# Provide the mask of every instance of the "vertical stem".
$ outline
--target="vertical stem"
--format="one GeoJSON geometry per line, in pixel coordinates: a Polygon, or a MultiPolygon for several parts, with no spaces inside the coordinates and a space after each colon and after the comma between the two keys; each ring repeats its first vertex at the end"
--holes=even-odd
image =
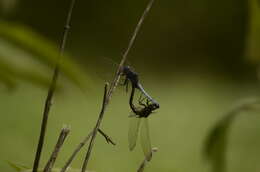
{"type": "Polygon", "coordinates": [[[75,2],[75,0],[71,0],[71,2],[67,17],[66,23],[64,27],[63,37],[62,38],[60,46],[60,55],[57,60],[53,74],[52,79],[48,92],[45,102],[41,126],[40,137],[39,137],[37,149],[34,161],[33,168],[33,172],[37,172],[41,156],[42,148],[44,143],[46,130],[48,119],[49,113],[51,106],[54,92],[55,92],[57,81],[59,73],[59,65],[61,58],[64,53],[67,37],[69,32],[70,26],[71,17],[73,9],[75,2]]]}

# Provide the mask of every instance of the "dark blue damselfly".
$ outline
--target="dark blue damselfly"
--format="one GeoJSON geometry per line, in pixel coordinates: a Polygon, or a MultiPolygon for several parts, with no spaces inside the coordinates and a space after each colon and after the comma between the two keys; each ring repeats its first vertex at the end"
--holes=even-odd
{"type": "Polygon", "coordinates": [[[140,129],[140,143],[147,161],[150,161],[152,157],[152,150],[149,132],[148,118],[150,114],[154,111],[159,108],[159,103],[156,101],[144,90],[139,81],[138,74],[132,70],[131,69],[131,68],[127,66],[122,69],[122,73],[126,78],[125,83],[126,86],[130,80],[132,87],[130,98],[129,100],[129,104],[132,110],[132,114],[129,116],[131,117],[130,122],[128,134],[129,145],[129,149],[132,151],[135,148],[138,135],[140,129]],[[140,90],[143,95],[145,96],[146,102],[145,104],[143,101],[143,99],[139,98],[139,107],[136,107],[133,102],[134,97],[136,89],[140,90]],[[140,127],[141,124],[141,129],[140,127]]]}

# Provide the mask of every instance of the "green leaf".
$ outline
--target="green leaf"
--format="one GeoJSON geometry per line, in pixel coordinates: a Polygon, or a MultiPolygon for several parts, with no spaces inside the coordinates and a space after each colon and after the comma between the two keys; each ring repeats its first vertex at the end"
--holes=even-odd
{"type": "MultiPolygon", "coordinates": [[[[0,80],[6,79],[3,82],[10,88],[14,88],[15,84],[15,81],[19,80],[23,80],[41,86],[48,87],[50,83],[50,79],[45,76],[41,73],[29,67],[25,68],[23,68],[17,65],[9,63],[9,62],[2,59],[0,61],[0,80]]],[[[1,59],[1,55],[0,57],[1,59]]]]}
{"type": "Polygon", "coordinates": [[[248,111],[252,110],[259,109],[260,105],[260,100],[253,98],[249,99],[246,99],[242,101],[238,104],[234,106],[231,110],[222,117],[210,131],[207,136],[206,139],[204,146],[204,155],[207,160],[209,160],[212,165],[213,171],[216,172],[224,172],[226,169],[226,156],[228,140],[229,133],[231,126],[235,119],[239,116],[240,112],[244,111],[248,111]]]}
{"type": "Polygon", "coordinates": [[[23,165],[18,164],[8,161],[8,164],[14,169],[19,172],[30,169],[30,168],[27,167],[23,165]]]}
{"type": "Polygon", "coordinates": [[[4,86],[10,90],[13,90],[16,86],[17,84],[13,77],[12,77],[5,72],[0,71],[0,84],[4,85],[4,86]]]}
{"type": "MultiPolygon", "coordinates": [[[[27,62],[29,58],[38,63],[46,65],[53,70],[54,66],[55,66],[60,55],[58,47],[52,42],[48,40],[42,36],[38,34],[31,29],[23,25],[12,23],[7,22],[0,20],[0,44],[4,45],[8,48],[3,48],[0,55],[5,58],[8,57],[8,59],[16,60],[22,62],[24,57],[27,62]]],[[[85,70],[82,70],[81,66],[74,61],[66,54],[64,54],[61,61],[59,65],[61,71],[69,80],[75,84],[84,91],[92,85],[92,80],[90,76],[86,74],[85,70]]],[[[29,72],[25,72],[27,78],[36,79],[38,75],[28,76],[29,72]]]]}
{"type": "Polygon", "coordinates": [[[250,0],[248,1],[249,3],[249,14],[250,18],[249,18],[247,38],[246,43],[247,43],[245,53],[247,59],[257,64],[259,64],[260,60],[260,52],[258,46],[260,42],[260,6],[259,4],[260,0],[250,0]]]}

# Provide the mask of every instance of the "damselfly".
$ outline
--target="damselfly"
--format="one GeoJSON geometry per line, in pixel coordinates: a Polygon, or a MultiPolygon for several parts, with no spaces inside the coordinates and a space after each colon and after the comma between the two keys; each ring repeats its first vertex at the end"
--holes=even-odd
{"type": "MultiPolygon", "coordinates": [[[[149,101],[155,106],[157,106],[158,109],[159,107],[159,103],[150,96],[144,89],[139,81],[139,77],[137,73],[132,70],[129,66],[124,66],[121,70],[123,76],[125,76],[125,80],[123,85],[126,85],[126,88],[128,88],[128,84],[130,80],[132,87],[132,94],[134,94],[135,89],[141,90],[140,91],[148,100],[149,101]]],[[[132,95],[131,97],[133,97],[132,95]]]]}
{"type": "Polygon", "coordinates": [[[145,97],[146,101],[146,104],[144,104],[142,99],[140,97],[139,100],[139,107],[136,107],[133,102],[136,87],[137,88],[139,89],[138,84],[139,86],[138,75],[133,72],[129,72],[127,78],[128,76],[128,80],[130,80],[132,84],[132,88],[130,97],[129,104],[132,110],[132,114],[129,116],[131,117],[130,122],[128,134],[129,145],[129,149],[132,151],[135,148],[140,126],[141,123],[140,136],[140,140],[142,149],[147,160],[148,161],[150,161],[152,156],[152,151],[150,138],[149,133],[148,119],[147,119],[151,113],[155,110],[159,108],[159,104],[154,100],[149,95],[145,97]]]}
{"type": "Polygon", "coordinates": [[[130,122],[128,134],[129,145],[129,149],[132,151],[135,148],[137,139],[138,137],[139,129],[140,128],[140,139],[141,146],[147,161],[150,161],[152,157],[152,150],[149,132],[149,128],[148,121],[147,117],[155,110],[157,109],[157,105],[151,104],[147,104],[142,108],[138,107],[138,108],[133,105],[131,105],[134,109],[132,114],[130,116],[130,122]],[[141,129],[140,127],[140,123],[141,125],[141,129]]]}

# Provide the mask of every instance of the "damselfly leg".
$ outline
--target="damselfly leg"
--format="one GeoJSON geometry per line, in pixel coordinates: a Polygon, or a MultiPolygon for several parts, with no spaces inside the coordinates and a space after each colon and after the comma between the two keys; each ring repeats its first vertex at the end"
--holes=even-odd
{"type": "Polygon", "coordinates": [[[140,105],[144,107],[146,106],[143,102],[146,98],[145,96],[144,98],[142,93],[141,93],[138,100],[139,105],[140,105]]]}

